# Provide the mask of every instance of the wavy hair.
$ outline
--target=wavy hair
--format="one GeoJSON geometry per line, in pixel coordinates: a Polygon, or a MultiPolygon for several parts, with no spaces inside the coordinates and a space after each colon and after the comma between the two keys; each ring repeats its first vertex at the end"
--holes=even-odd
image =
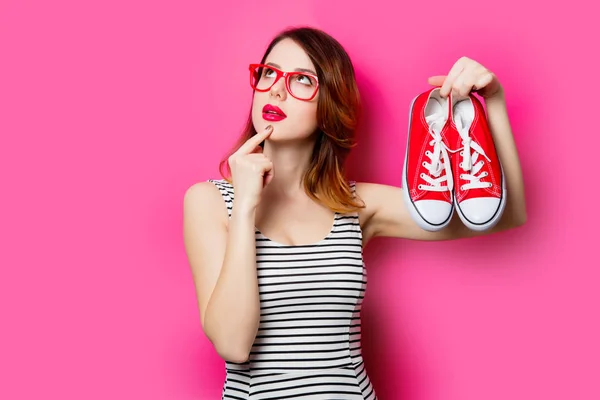
{"type": "MultiPolygon", "coordinates": [[[[340,43],[328,34],[319,29],[308,27],[300,27],[283,30],[270,42],[260,63],[264,63],[269,53],[281,40],[289,38],[302,47],[315,66],[319,82],[319,95],[317,107],[317,138],[309,166],[303,177],[303,186],[309,196],[335,212],[344,213],[355,211],[364,206],[353,193],[345,175],[345,163],[350,151],[356,144],[356,131],[361,111],[361,101],[355,77],[355,72],[350,57],[340,43]]],[[[245,142],[257,133],[252,122],[251,110],[244,129],[234,148],[221,160],[219,166],[220,174],[231,183],[231,173],[227,159],[245,142]]]]}

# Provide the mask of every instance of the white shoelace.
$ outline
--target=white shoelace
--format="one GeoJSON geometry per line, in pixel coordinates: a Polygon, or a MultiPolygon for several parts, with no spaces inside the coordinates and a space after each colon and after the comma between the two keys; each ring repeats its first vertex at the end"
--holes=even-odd
{"type": "Polygon", "coordinates": [[[426,181],[429,185],[418,185],[421,190],[442,192],[447,191],[452,191],[453,187],[453,182],[450,159],[448,153],[450,151],[443,141],[440,133],[446,119],[444,115],[438,113],[425,117],[429,127],[429,132],[433,138],[428,144],[433,147],[433,152],[427,150],[425,154],[429,157],[430,162],[423,161],[423,165],[429,173],[429,175],[421,174],[421,178],[426,181]],[[442,186],[443,182],[447,182],[447,186],[442,186]],[[441,174],[443,170],[446,174],[441,174]]]}
{"type": "Polygon", "coordinates": [[[460,178],[470,182],[461,186],[462,190],[491,187],[493,185],[490,182],[480,181],[489,174],[485,171],[478,175],[476,174],[480,171],[484,164],[484,160],[478,160],[480,155],[486,158],[490,163],[491,161],[482,148],[475,142],[471,140],[469,133],[469,128],[465,126],[461,116],[459,115],[455,115],[455,123],[462,140],[463,147],[456,150],[462,150],[462,161],[460,165],[462,169],[466,173],[460,174],[460,178]]]}

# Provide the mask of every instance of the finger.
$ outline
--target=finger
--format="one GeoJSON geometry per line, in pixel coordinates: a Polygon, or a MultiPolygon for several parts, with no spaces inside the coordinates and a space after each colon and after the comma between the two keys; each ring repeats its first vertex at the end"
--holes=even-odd
{"type": "Polygon", "coordinates": [[[475,65],[468,72],[467,76],[469,76],[465,80],[460,90],[461,95],[468,96],[470,92],[475,91],[481,88],[481,86],[478,86],[478,82],[483,75],[487,74],[487,69],[479,64],[475,63],[475,65]]]}
{"type": "Polygon", "coordinates": [[[262,144],[265,142],[263,141],[257,145],[253,150],[251,150],[249,154],[262,154],[264,149],[263,148],[262,144]]]}
{"type": "Polygon", "coordinates": [[[477,65],[472,65],[470,66],[466,66],[454,82],[452,86],[452,92],[460,97],[467,97],[473,86],[477,77],[476,70],[477,65]]]}
{"type": "Polygon", "coordinates": [[[475,77],[470,71],[464,71],[456,80],[453,86],[452,91],[458,96],[462,98],[467,97],[470,92],[472,88],[474,83],[475,77]]]}
{"type": "Polygon", "coordinates": [[[256,150],[260,143],[269,137],[273,130],[272,125],[268,125],[263,131],[257,133],[246,141],[234,154],[249,154],[256,150]]]}
{"type": "Polygon", "coordinates": [[[269,171],[273,168],[273,162],[265,157],[255,162],[263,175],[269,171]]]}
{"type": "Polygon", "coordinates": [[[453,86],[455,81],[461,74],[465,67],[465,62],[461,59],[454,64],[447,76],[440,90],[440,95],[444,97],[448,96],[453,86]]]}
{"type": "Polygon", "coordinates": [[[488,85],[493,81],[494,77],[494,75],[490,72],[488,71],[478,78],[474,85],[475,86],[475,90],[478,90],[483,88],[488,85]]]}
{"type": "Polygon", "coordinates": [[[428,78],[428,83],[433,86],[441,87],[443,84],[446,78],[445,74],[444,76],[433,76],[428,78]]]}
{"type": "Polygon", "coordinates": [[[263,185],[265,186],[272,180],[273,176],[273,163],[269,161],[267,161],[261,165],[261,173],[263,177],[263,185]]]}
{"type": "Polygon", "coordinates": [[[272,168],[272,161],[268,158],[262,154],[257,154],[253,153],[243,157],[246,163],[252,167],[256,171],[262,174],[272,168]]]}
{"type": "Polygon", "coordinates": [[[272,180],[274,175],[273,170],[273,165],[271,164],[269,169],[264,172],[263,177],[263,182],[264,186],[268,185],[271,181],[272,180]]]}

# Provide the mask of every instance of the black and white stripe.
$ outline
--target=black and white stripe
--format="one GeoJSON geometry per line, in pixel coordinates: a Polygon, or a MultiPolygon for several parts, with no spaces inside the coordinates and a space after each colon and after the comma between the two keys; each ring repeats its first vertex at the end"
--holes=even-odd
{"type": "MultiPolygon", "coordinates": [[[[362,234],[357,213],[349,214],[336,214],[332,228],[327,236],[313,245],[290,246],[274,242],[256,230],[257,268],[261,306],[261,319],[257,336],[248,361],[242,364],[226,362],[226,378],[221,399],[300,399],[376,400],[376,395],[364,366],[361,351],[360,311],[367,284],[367,278],[362,255],[362,234]]],[[[210,180],[220,191],[231,216],[234,194],[233,186],[224,180],[210,180]]]]}

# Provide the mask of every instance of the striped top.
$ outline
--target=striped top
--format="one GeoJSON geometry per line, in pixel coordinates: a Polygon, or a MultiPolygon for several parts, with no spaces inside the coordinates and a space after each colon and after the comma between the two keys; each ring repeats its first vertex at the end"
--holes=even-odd
{"type": "MultiPolygon", "coordinates": [[[[376,400],[376,395],[365,368],[361,352],[361,328],[360,313],[367,283],[367,278],[362,253],[362,234],[357,213],[345,214],[336,213],[331,230],[324,239],[310,245],[285,245],[271,240],[255,229],[257,268],[261,308],[259,329],[248,361],[241,363],[226,362],[226,376],[221,399],[242,399],[265,400],[269,399],[376,400]]],[[[224,180],[209,180],[219,189],[231,217],[234,195],[233,185],[224,180]]],[[[354,192],[355,182],[350,182],[354,192]]]]}

